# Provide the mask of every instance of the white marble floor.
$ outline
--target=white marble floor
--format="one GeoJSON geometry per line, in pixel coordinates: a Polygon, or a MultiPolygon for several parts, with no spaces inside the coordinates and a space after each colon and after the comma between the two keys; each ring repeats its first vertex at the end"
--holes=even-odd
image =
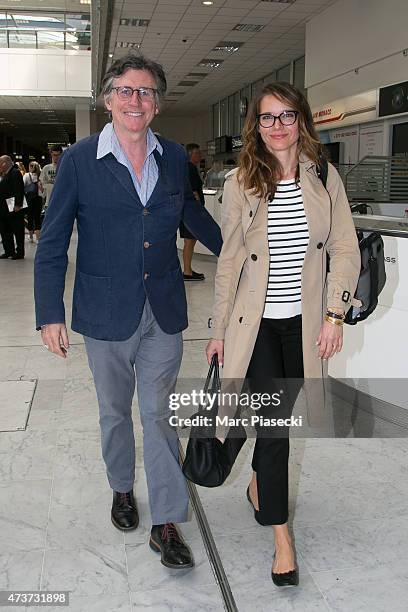
{"type": "MultiPolygon", "coordinates": [[[[135,490],[141,517],[140,528],[126,535],[113,528],[109,518],[111,497],[100,452],[97,403],[81,336],[72,333],[68,360],[61,360],[44,351],[34,324],[32,277],[35,246],[28,244],[25,261],[0,261],[0,381],[38,379],[27,430],[0,434],[0,590],[70,590],[72,612],[129,612],[133,610],[218,611],[224,607],[193,513],[181,530],[192,547],[196,563],[194,570],[169,573],[147,545],[150,522],[139,423],[137,427],[137,479],[135,490]]],[[[295,589],[277,589],[269,578],[273,552],[272,528],[257,525],[244,494],[250,473],[252,441],[246,443],[227,483],[220,490],[197,488],[239,611],[283,611],[400,612],[408,610],[408,445],[405,439],[349,439],[291,440],[290,507],[300,572],[300,586],[295,589]]],[[[190,326],[184,335],[184,357],[180,377],[203,377],[207,370],[203,352],[209,333],[207,320],[211,313],[214,263],[197,259],[195,268],[206,273],[207,282],[187,285],[190,326]]],[[[67,283],[67,313],[69,317],[74,254],[71,249],[67,283]]]]}

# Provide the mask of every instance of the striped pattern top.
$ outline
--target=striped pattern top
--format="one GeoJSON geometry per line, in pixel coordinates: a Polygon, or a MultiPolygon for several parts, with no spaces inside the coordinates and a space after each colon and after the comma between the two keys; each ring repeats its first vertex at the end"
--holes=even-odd
{"type": "Polygon", "coordinates": [[[267,292],[263,318],[288,318],[301,314],[301,273],[305,254],[309,240],[309,232],[304,209],[301,187],[294,179],[279,181],[273,198],[268,202],[268,239],[270,260],[267,292]]]}

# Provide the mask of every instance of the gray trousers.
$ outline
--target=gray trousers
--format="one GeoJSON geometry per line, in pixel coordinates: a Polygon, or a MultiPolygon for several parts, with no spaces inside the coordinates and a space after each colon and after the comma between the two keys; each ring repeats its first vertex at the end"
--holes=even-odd
{"type": "Polygon", "coordinates": [[[113,491],[126,492],[133,488],[135,473],[135,442],[132,415],[132,403],[136,383],[143,434],[144,464],[146,473],[152,524],[161,524],[171,522],[183,522],[187,521],[188,501],[187,485],[178,462],[178,438],[176,430],[167,422],[171,412],[169,408],[169,396],[174,390],[182,358],[182,333],[167,334],[162,331],[154,317],[149,304],[146,300],[140,324],[134,334],[127,341],[105,341],[84,337],[89,364],[94,379],[99,405],[102,451],[107,470],[108,481],[113,491]]]}

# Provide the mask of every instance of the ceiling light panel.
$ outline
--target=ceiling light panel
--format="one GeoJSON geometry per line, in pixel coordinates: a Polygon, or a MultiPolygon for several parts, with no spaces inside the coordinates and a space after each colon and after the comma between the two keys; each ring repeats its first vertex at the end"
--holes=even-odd
{"type": "Polygon", "coordinates": [[[238,24],[231,28],[235,31],[248,32],[256,32],[260,31],[265,27],[264,25],[250,24],[238,24]]]}
{"type": "Polygon", "coordinates": [[[217,68],[223,63],[223,60],[204,58],[198,63],[198,67],[217,68]]]}
{"type": "Polygon", "coordinates": [[[196,78],[197,79],[201,79],[205,78],[208,74],[209,73],[193,73],[193,72],[186,75],[188,77],[196,78]]]}
{"type": "Polygon", "coordinates": [[[219,51],[229,53],[235,53],[241,48],[244,43],[243,42],[225,41],[221,41],[211,50],[215,51],[219,51]]]}
{"type": "Polygon", "coordinates": [[[117,41],[116,46],[117,48],[132,49],[139,49],[141,45],[141,43],[131,42],[117,41]]]}
{"type": "Polygon", "coordinates": [[[186,80],[184,81],[180,81],[177,86],[187,87],[191,87],[197,84],[199,82],[197,81],[190,81],[186,80]]]}
{"type": "Polygon", "coordinates": [[[125,18],[121,18],[120,21],[119,25],[121,26],[136,27],[148,27],[150,23],[151,19],[143,19],[125,18]]]}

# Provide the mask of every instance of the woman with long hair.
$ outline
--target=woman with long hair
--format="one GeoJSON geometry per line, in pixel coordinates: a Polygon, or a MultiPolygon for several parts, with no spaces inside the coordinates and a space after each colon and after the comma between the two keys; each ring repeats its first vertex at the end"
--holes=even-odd
{"type": "Polygon", "coordinates": [[[28,208],[27,216],[28,220],[27,226],[29,231],[29,241],[34,242],[33,236],[35,232],[37,243],[40,238],[41,216],[43,200],[40,194],[41,190],[40,177],[41,170],[39,164],[35,161],[30,161],[29,166],[29,172],[23,176],[25,195],[27,200],[28,208]]]}
{"type": "MultiPolygon", "coordinates": [[[[224,243],[218,262],[215,284],[215,300],[211,338],[206,350],[208,361],[215,353],[223,367],[223,379],[248,379],[251,393],[270,392],[280,388],[278,381],[288,382],[289,396],[285,410],[290,413],[300,388],[298,382],[308,378],[322,379],[327,373],[327,360],[342,349],[343,339],[342,326],[345,313],[351,305],[360,270],[360,254],[350,209],[342,182],[335,168],[324,162],[324,152],[314,127],[311,110],[303,94],[293,85],[282,81],[267,85],[251,103],[243,131],[243,146],[237,167],[226,176],[222,207],[222,228],[224,243]],[[318,174],[323,166],[328,170],[326,187],[318,174]],[[326,269],[328,255],[330,259],[330,272],[326,269]],[[292,388],[287,379],[295,381],[292,388]]],[[[271,578],[277,586],[297,585],[299,579],[294,547],[288,527],[288,477],[289,435],[266,432],[258,427],[252,462],[253,475],[246,492],[259,525],[273,525],[275,544],[271,578]]],[[[270,405],[268,414],[273,415],[274,408],[270,405]]]]}
{"type": "Polygon", "coordinates": [[[23,177],[26,173],[27,172],[24,164],[22,161],[17,161],[16,164],[19,170],[23,177]]]}

